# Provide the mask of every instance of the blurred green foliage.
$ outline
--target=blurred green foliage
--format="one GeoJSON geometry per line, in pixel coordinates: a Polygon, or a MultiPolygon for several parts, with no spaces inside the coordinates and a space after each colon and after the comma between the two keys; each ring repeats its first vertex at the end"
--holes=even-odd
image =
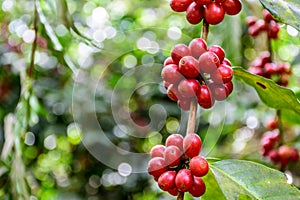
{"type": "MultiPolygon", "coordinates": [[[[74,120],[74,99],[81,99],[84,103],[89,96],[74,90],[74,85],[81,81],[88,88],[95,89],[93,111],[103,131],[115,146],[136,153],[147,153],[154,145],[164,142],[168,135],[177,132],[184,133],[187,113],[180,111],[175,102],[169,100],[161,83],[160,72],[164,59],[169,56],[170,49],[177,43],[188,43],[192,38],[199,37],[202,25],[192,25],[188,24],[183,13],[174,13],[169,7],[168,1],[154,1],[123,0],[104,1],[94,0],[86,1],[46,0],[38,1],[38,36],[34,75],[33,94],[30,99],[30,130],[21,137],[23,158],[26,169],[26,179],[32,199],[87,199],[91,200],[122,199],[171,199],[171,195],[161,192],[147,173],[132,173],[125,176],[119,171],[102,163],[89,152],[82,140],[86,134],[74,120]],[[113,113],[111,106],[111,96],[117,86],[119,100],[126,99],[130,93],[128,108],[131,118],[137,124],[143,126],[150,122],[149,110],[153,104],[162,105],[167,114],[166,122],[161,130],[151,130],[142,127],[133,133],[118,131],[118,125],[113,114],[121,115],[123,113],[113,113]],[[151,137],[135,137],[129,134],[141,134],[155,136],[151,137]],[[90,87],[93,83],[98,83],[97,88],[90,87]],[[150,83],[143,86],[143,82],[150,83]]],[[[267,121],[274,117],[276,111],[263,104],[254,89],[234,79],[234,91],[226,101],[217,103],[213,109],[199,111],[198,132],[205,141],[203,152],[210,157],[247,159],[252,160],[274,167],[259,155],[259,140],[263,132],[267,130],[266,125],[267,121]]],[[[34,36],[33,29],[34,0],[3,0],[1,3],[0,20],[0,150],[8,139],[4,137],[4,118],[9,113],[15,112],[20,96],[22,82],[20,74],[29,66],[31,49],[34,36]]],[[[246,69],[259,53],[267,49],[264,36],[253,39],[247,33],[245,16],[261,13],[262,8],[258,2],[244,1],[243,12],[236,16],[226,16],[222,24],[210,27],[208,45],[219,44],[225,49],[227,58],[236,66],[240,66],[246,69]]],[[[299,32],[290,26],[282,24],[279,40],[271,42],[276,60],[292,63],[293,74],[290,79],[290,87],[299,97],[300,91],[300,48],[299,32]]],[[[286,141],[300,149],[300,122],[287,111],[283,116],[286,141]]],[[[0,162],[0,199],[12,199],[9,176],[10,162],[14,159],[12,155],[0,162]]],[[[294,182],[299,188],[300,184],[299,164],[289,167],[294,176],[294,182]]],[[[186,199],[193,199],[186,193],[186,199]]]]}

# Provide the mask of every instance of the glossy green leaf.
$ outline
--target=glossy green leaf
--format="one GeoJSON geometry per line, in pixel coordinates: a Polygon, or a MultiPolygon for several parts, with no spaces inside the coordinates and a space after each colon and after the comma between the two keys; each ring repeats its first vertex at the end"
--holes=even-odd
{"type": "Polygon", "coordinates": [[[269,79],[267,79],[263,77],[252,74],[240,67],[234,67],[234,76],[238,79],[251,86],[252,87],[254,87],[258,94],[261,100],[268,106],[272,108],[279,109],[285,109],[292,110],[299,114],[300,114],[300,103],[295,94],[293,91],[287,88],[279,86],[276,83],[269,79]]]}
{"type": "Polygon", "coordinates": [[[282,22],[290,25],[294,27],[299,30],[300,30],[300,1],[298,0],[260,0],[261,4],[268,10],[270,11],[275,18],[282,22]]]}
{"type": "Polygon", "coordinates": [[[205,194],[201,197],[201,200],[208,200],[215,199],[222,200],[226,200],[226,199],[216,180],[214,176],[214,175],[211,170],[210,170],[208,174],[205,176],[203,178],[204,181],[206,186],[206,190],[205,194]]]}
{"type": "MultiPolygon", "coordinates": [[[[239,160],[222,160],[224,161],[217,162],[210,165],[210,168],[215,176],[215,178],[219,185],[225,196],[227,200],[240,199],[250,199],[273,200],[293,200],[300,199],[300,190],[293,186],[287,183],[287,180],[284,174],[281,172],[257,163],[249,161],[239,160]]],[[[218,197],[213,199],[219,199],[218,197]]]]}

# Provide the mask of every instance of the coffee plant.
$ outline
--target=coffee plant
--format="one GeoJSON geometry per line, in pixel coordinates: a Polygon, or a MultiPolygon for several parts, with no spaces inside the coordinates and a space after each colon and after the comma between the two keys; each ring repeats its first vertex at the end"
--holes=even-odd
{"type": "Polygon", "coordinates": [[[44,200],[69,199],[129,199],[136,200],[173,199],[182,200],[203,199],[229,200],[238,199],[300,199],[300,82],[300,3],[295,0],[280,1],[268,0],[189,0],[149,1],[127,0],[81,1],[3,0],[0,4],[0,131],[0,199],[40,199],[44,200]]]}

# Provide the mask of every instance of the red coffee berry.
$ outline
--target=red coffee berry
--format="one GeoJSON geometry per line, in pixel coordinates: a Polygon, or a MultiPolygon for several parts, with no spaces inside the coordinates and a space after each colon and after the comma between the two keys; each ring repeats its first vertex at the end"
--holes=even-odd
{"type": "Polygon", "coordinates": [[[187,99],[189,98],[185,99],[179,99],[177,102],[178,105],[181,109],[186,111],[190,109],[191,101],[191,99],[187,99]]]}
{"type": "Polygon", "coordinates": [[[219,84],[213,83],[209,85],[210,90],[212,95],[215,100],[220,101],[225,100],[229,93],[228,87],[227,89],[226,86],[223,84],[219,84]]]}
{"type": "Polygon", "coordinates": [[[277,151],[275,150],[270,150],[267,156],[271,159],[270,160],[274,162],[274,163],[278,163],[280,161],[280,157],[277,151]]]}
{"type": "Polygon", "coordinates": [[[270,76],[276,74],[278,70],[277,71],[277,67],[276,64],[272,63],[267,63],[264,65],[265,75],[270,76]]]}
{"type": "Polygon", "coordinates": [[[291,152],[291,160],[296,163],[297,162],[299,161],[299,153],[297,149],[292,149],[291,152]]]}
{"type": "Polygon", "coordinates": [[[206,73],[209,73],[216,70],[219,66],[220,65],[220,61],[218,57],[215,53],[209,51],[204,53],[199,57],[199,64],[200,70],[206,73]]]}
{"type": "Polygon", "coordinates": [[[179,65],[179,70],[182,75],[188,78],[193,78],[199,75],[200,70],[198,61],[192,56],[185,56],[180,60],[179,65]]]}
{"type": "Polygon", "coordinates": [[[158,157],[162,157],[163,159],[164,155],[165,147],[164,145],[156,145],[151,149],[150,154],[151,158],[158,157]]]}
{"type": "Polygon", "coordinates": [[[269,25],[268,32],[268,37],[272,39],[276,39],[278,38],[278,34],[280,30],[280,28],[278,24],[274,21],[271,21],[269,25]]]}
{"type": "Polygon", "coordinates": [[[166,167],[164,158],[160,157],[155,157],[153,158],[149,161],[147,169],[149,174],[155,177],[159,177],[160,175],[168,170],[167,165],[166,167]]]}
{"type": "Polygon", "coordinates": [[[223,64],[222,64],[216,69],[218,70],[216,70],[210,74],[211,76],[211,78],[214,82],[219,83],[226,83],[230,81],[231,81],[231,80],[233,76],[233,71],[231,67],[223,64]]]}
{"type": "Polygon", "coordinates": [[[178,191],[185,192],[189,191],[193,184],[193,177],[190,170],[186,169],[181,169],[177,174],[175,180],[175,184],[178,190],[178,191]]]}
{"type": "Polygon", "coordinates": [[[249,35],[251,35],[253,37],[257,36],[260,32],[261,31],[261,27],[256,24],[258,23],[255,23],[255,24],[249,27],[248,30],[249,35]]]}
{"type": "Polygon", "coordinates": [[[198,197],[202,196],[205,192],[206,190],[206,186],[203,180],[201,179],[203,178],[198,177],[194,177],[194,179],[193,186],[190,188],[189,193],[194,197],[198,197]]]}
{"type": "Polygon", "coordinates": [[[169,58],[166,58],[163,65],[166,66],[170,64],[175,64],[172,58],[171,57],[167,57],[169,58]]]}
{"type": "Polygon", "coordinates": [[[183,141],[183,148],[184,152],[187,157],[192,158],[199,155],[202,146],[202,142],[200,138],[197,134],[193,133],[188,133],[190,134],[186,135],[183,141]]]}
{"type": "Polygon", "coordinates": [[[191,172],[192,172],[193,176],[201,177],[206,175],[207,174],[209,169],[209,165],[207,161],[204,157],[200,156],[196,156],[194,157],[190,160],[190,164],[189,164],[191,172]]]}
{"type": "Polygon", "coordinates": [[[263,17],[265,21],[269,23],[270,21],[275,20],[274,18],[268,10],[264,9],[263,12],[263,17]]]}
{"type": "Polygon", "coordinates": [[[163,85],[167,90],[168,88],[171,84],[166,81],[163,81],[163,85]]]}
{"type": "Polygon", "coordinates": [[[218,57],[220,62],[222,62],[224,60],[225,56],[225,52],[223,48],[218,45],[214,45],[210,47],[209,46],[208,51],[215,53],[218,57]]]}
{"type": "Polygon", "coordinates": [[[186,56],[190,56],[191,54],[190,49],[184,44],[178,44],[174,46],[171,51],[171,57],[175,63],[175,64],[179,64],[179,60],[180,61],[182,57],[186,56]]]}
{"type": "Polygon", "coordinates": [[[171,134],[166,140],[165,144],[167,145],[165,146],[172,146],[172,145],[177,147],[181,150],[183,150],[183,136],[179,134],[171,134]]]}
{"type": "Polygon", "coordinates": [[[174,11],[178,12],[182,12],[186,11],[187,7],[194,1],[192,0],[171,0],[170,2],[170,6],[174,11]]]}
{"type": "Polygon", "coordinates": [[[190,98],[192,97],[196,98],[196,96],[200,91],[200,83],[195,79],[184,79],[179,83],[178,88],[179,93],[184,97],[190,98]]]}
{"type": "Polygon", "coordinates": [[[165,164],[170,167],[172,167],[177,166],[180,162],[181,154],[181,150],[176,146],[172,146],[174,145],[166,147],[165,151],[164,152],[164,156],[165,164]]]}
{"type": "Polygon", "coordinates": [[[163,191],[167,191],[173,189],[175,187],[175,183],[176,173],[175,171],[168,171],[161,174],[161,175],[158,180],[158,185],[163,191]]]}
{"type": "Polygon", "coordinates": [[[176,187],[173,188],[169,190],[168,191],[169,194],[173,196],[178,196],[178,191],[176,187]]]}
{"type": "Polygon", "coordinates": [[[248,26],[251,26],[255,24],[258,19],[257,17],[253,16],[249,16],[247,17],[246,18],[246,22],[248,26]]]}
{"type": "Polygon", "coordinates": [[[172,64],[165,66],[162,70],[161,75],[164,81],[169,82],[167,83],[175,84],[179,82],[183,77],[179,71],[179,70],[178,66],[174,64],[172,64]]]}
{"type": "Polygon", "coordinates": [[[221,63],[221,64],[225,64],[229,66],[232,66],[231,62],[226,58],[224,58],[224,59],[221,63]]]}
{"type": "Polygon", "coordinates": [[[270,129],[272,129],[272,130],[276,128],[277,128],[278,124],[278,120],[276,119],[272,119],[268,121],[266,126],[270,129]]]}
{"type": "Polygon", "coordinates": [[[282,145],[284,146],[280,146],[278,149],[278,153],[281,159],[289,160],[291,157],[292,153],[292,149],[288,146],[282,145]]]}
{"type": "Polygon", "coordinates": [[[265,51],[261,53],[260,54],[258,59],[260,59],[262,64],[262,65],[266,65],[264,64],[271,62],[271,55],[269,51],[265,51]]]}
{"type": "Polygon", "coordinates": [[[189,44],[190,51],[192,56],[198,59],[201,55],[207,51],[207,46],[206,41],[200,38],[196,38],[192,40],[189,44]]]}
{"type": "Polygon", "coordinates": [[[205,10],[204,11],[204,17],[206,21],[210,24],[214,25],[218,24],[224,19],[225,13],[224,9],[223,8],[220,4],[213,2],[207,5],[205,10]]]}
{"type": "Polygon", "coordinates": [[[242,9],[242,5],[240,1],[241,0],[225,0],[222,4],[222,6],[224,9],[226,13],[226,14],[230,15],[234,15],[238,14],[241,10],[242,9]]]}
{"type": "Polygon", "coordinates": [[[232,81],[225,83],[225,86],[227,90],[227,96],[231,94],[233,90],[233,85],[232,81]]]}
{"type": "Polygon", "coordinates": [[[199,5],[206,5],[211,3],[213,1],[211,0],[193,0],[199,5]]]}
{"type": "Polygon", "coordinates": [[[214,105],[215,99],[212,97],[211,92],[207,85],[202,85],[200,89],[200,91],[197,96],[197,100],[200,106],[207,109],[212,107],[214,105]]]}
{"type": "Polygon", "coordinates": [[[203,17],[203,14],[204,10],[203,6],[199,5],[195,2],[194,2],[190,4],[186,11],[186,18],[189,23],[193,24],[197,24],[202,21],[203,17]]]}
{"type": "Polygon", "coordinates": [[[177,86],[173,84],[172,84],[168,87],[167,91],[167,95],[171,100],[176,101],[180,98],[180,94],[179,94],[177,86]]]}

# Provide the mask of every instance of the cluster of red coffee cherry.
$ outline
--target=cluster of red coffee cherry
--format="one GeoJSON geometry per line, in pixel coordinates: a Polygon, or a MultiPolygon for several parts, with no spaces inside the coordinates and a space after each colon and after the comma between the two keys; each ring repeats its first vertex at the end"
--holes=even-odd
{"type": "Polygon", "coordinates": [[[280,164],[282,169],[283,168],[284,168],[291,162],[297,163],[299,160],[299,153],[297,149],[284,145],[279,146],[280,137],[280,133],[278,129],[276,128],[278,123],[276,119],[272,119],[269,123],[268,121],[268,127],[273,129],[272,131],[268,131],[264,133],[262,138],[261,141],[261,152],[262,156],[267,157],[274,163],[276,164],[280,164]]]}
{"type": "Polygon", "coordinates": [[[282,86],[287,86],[289,77],[291,75],[291,71],[289,63],[281,62],[280,62],[276,64],[271,61],[270,53],[267,50],[266,52],[262,52],[259,57],[258,57],[251,63],[251,67],[249,69],[250,72],[254,74],[262,76],[266,78],[274,80],[276,83],[282,86]]]}
{"type": "Polygon", "coordinates": [[[278,34],[280,30],[279,24],[277,22],[274,18],[268,11],[264,9],[263,14],[263,19],[258,19],[258,18],[254,16],[250,16],[246,18],[246,21],[249,27],[248,32],[250,35],[254,37],[258,35],[262,32],[265,31],[267,32],[269,38],[273,39],[277,39],[278,38],[278,34]]]}
{"type": "Polygon", "coordinates": [[[205,19],[207,23],[214,25],[219,24],[224,18],[225,14],[231,15],[235,15],[239,13],[242,9],[242,5],[240,0],[171,0],[170,2],[170,6],[174,11],[178,12],[182,12],[186,11],[186,18],[189,23],[193,24],[197,24],[202,21],[203,17],[205,19]]]}
{"type": "Polygon", "coordinates": [[[204,108],[211,108],[214,104],[215,100],[222,101],[232,92],[233,88],[232,80],[233,74],[230,61],[226,59],[224,50],[219,45],[214,45],[208,48],[204,39],[196,38],[190,42],[188,47],[184,44],[176,44],[171,51],[171,57],[166,58],[161,74],[164,81],[164,85],[167,90],[167,94],[170,99],[178,102],[179,107],[184,110],[189,110],[191,101],[197,100],[200,106],[204,108]]]}
{"type": "Polygon", "coordinates": [[[155,181],[157,181],[159,187],[164,191],[166,191],[173,196],[177,196],[179,192],[189,192],[192,196],[196,197],[200,197],[205,193],[206,187],[204,182],[201,177],[205,176],[209,170],[209,165],[206,159],[199,155],[202,146],[202,142],[199,136],[194,133],[189,133],[183,139],[183,136],[179,134],[173,134],[169,136],[166,140],[166,145],[157,145],[152,148],[150,153],[151,159],[148,164],[148,170],[149,174],[153,176],[155,181]]]}

